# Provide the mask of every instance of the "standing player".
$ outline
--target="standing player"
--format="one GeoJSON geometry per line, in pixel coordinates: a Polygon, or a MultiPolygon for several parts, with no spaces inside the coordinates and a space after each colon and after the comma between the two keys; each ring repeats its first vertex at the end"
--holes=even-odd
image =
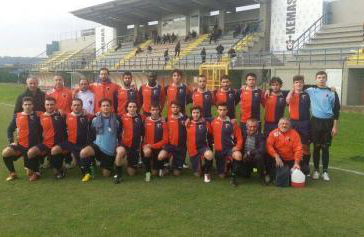
{"type": "Polygon", "coordinates": [[[158,156],[163,147],[168,143],[168,127],[166,122],[160,115],[160,109],[159,104],[152,103],[150,108],[151,116],[147,117],[144,122],[144,127],[143,150],[143,162],[146,170],[146,174],[145,181],[150,183],[151,175],[151,171],[153,176],[156,176],[158,173],[158,171],[163,169],[163,162],[158,160],[158,156]]]}
{"type": "Polygon", "coordinates": [[[243,140],[240,129],[237,122],[233,119],[231,119],[227,116],[228,110],[227,105],[224,103],[217,105],[218,117],[213,120],[211,124],[212,132],[214,140],[215,154],[216,164],[219,176],[223,179],[228,171],[228,165],[232,160],[231,173],[231,183],[234,187],[238,185],[237,180],[237,172],[241,165],[242,155],[240,151],[242,148],[243,140]]]}
{"type": "Polygon", "coordinates": [[[286,95],[287,93],[281,91],[282,84],[283,84],[282,80],[278,77],[273,77],[270,81],[270,91],[265,94],[264,97],[263,101],[263,105],[265,109],[264,128],[264,136],[267,137],[269,136],[270,132],[277,128],[279,120],[283,117],[286,105],[286,95]]]}
{"type": "Polygon", "coordinates": [[[180,112],[185,115],[185,107],[187,103],[187,99],[190,95],[190,93],[191,93],[189,89],[186,85],[182,83],[182,78],[183,74],[181,70],[175,69],[173,72],[173,83],[165,87],[165,92],[167,99],[168,117],[172,114],[171,109],[171,105],[173,101],[177,101],[180,105],[180,112]]]}
{"type": "Polygon", "coordinates": [[[55,99],[56,103],[56,109],[62,114],[71,113],[71,109],[72,91],[64,86],[64,79],[62,75],[57,73],[54,77],[54,88],[47,93],[47,96],[52,97],[55,99]]]}
{"type": "Polygon", "coordinates": [[[138,103],[138,92],[136,86],[132,84],[132,73],[128,71],[126,71],[125,73],[124,71],[122,78],[122,82],[123,86],[120,87],[118,91],[118,97],[117,95],[118,101],[118,115],[121,116],[127,113],[126,108],[127,103],[131,101],[134,102],[138,103]]]}
{"type": "MultiPolygon", "coordinates": [[[[183,167],[184,162],[186,157],[186,143],[187,135],[185,123],[186,123],[187,117],[181,113],[181,105],[176,101],[172,101],[170,105],[171,116],[167,118],[168,132],[168,144],[164,146],[161,152],[159,153],[158,160],[166,160],[172,156],[173,158],[172,167],[174,170],[174,175],[179,176],[183,167]]],[[[163,170],[160,170],[159,176],[163,176],[163,170]]]]}
{"type": "Polygon", "coordinates": [[[189,102],[193,102],[193,106],[198,106],[202,109],[201,113],[202,112],[201,116],[203,116],[207,121],[211,122],[212,120],[212,116],[211,109],[215,102],[214,94],[206,88],[207,80],[205,75],[200,75],[198,79],[198,88],[193,91],[192,96],[189,100],[189,102]]]}
{"type": "Polygon", "coordinates": [[[38,78],[34,76],[29,76],[26,80],[26,85],[27,87],[25,91],[17,97],[15,104],[14,110],[14,114],[18,113],[23,111],[22,104],[23,106],[23,98],[26,97],[30,97],[33,101],[33,107],[34,105],[33,111],[45,111],[44,105],[45,97],[45,93],[41,91],[38,87],[38,78]]]}
{"type": "Polygon", "coordinates": [[[299,134],[301,138],[303,153],[303,158],[301,167],[302,171],[305,175],[310,175],[309,161],[310,163],[310,144],[311,140],[310,111],[310,103],[311,103],[309,95],[303,91],[304,83],[304,77],[299,75],[293,76],[293,90],[291,90],[287,96],[286,100],[289,107],[289,111],[291,124],[292,128],[296,130],[299,134]]]}
{"type": "Polygon", "coordinates": [[[246,132],[246,123],[248,119],[254,119],[258,121],[258,130],[261,131],[260,118],[260,106],[262,102],[262,97],[263,95],[262,90],[256,87],[256,74],[252,73],[248,73],[246,76],[246,85],[241,88],[238,94],[240,95],[240,127],[243,134],[246,132]]]}
{"type": "Polygon", "coordinates": [[[127,106],[127,113],[121,116],[121,126],[122,130],[119,137],[119,145],[116,150],[116,158],[118,161],[127,159],[128,166],[127,171],[128,175],[133,176],[136,174],[138,163],[141,144],[141,138],[143,134],[143,122],[141,116],[137,112],[138,107],[136,102],[129,101],[126,106],[127,106]]]}
{"type": "Polygon", "coordinates": [[[208,137],[211,130],[210,123],[202,118],[202,108],[195,106],[191,108],[191,115],[192,119],[188,122],[186,127],[187,131],[187,147],[190,157],[190,161],[192,165],[192,169],[194,172],[195,176],[201,176],[201,174],[204,174],[204,182],[208,183],[211,182],[211,176],[210,171],[212,166],[213,158],[213,154],[207,143],[208,137]],[[202,161],[204,161],[204,166],[202,166],[202,161]]]}
{"type": "Polygon", "coordinates": [[[227,115],[230,119],[234,119],[235,117],[235,107],[237,104],[239,100],[237,91],[231,88],[230,87],[230,80],[228,76],[227,75],[223,75],[221,79],[221,88],[216,91],[215,92],[215,100],[216,104],[220,104],[222,103],[226,104],[228,111],[227,110],[227,115]]]}
{"type": "Polygon", "coordinates": [[[56,177],[58,179],[62,179],[64,176],[64,172],[61,167],[62,167],[63,155],[65,153],[71,153],[73,161],[75,164],[79,163],[80,156],[79,155],[81,150],[86,146],[90,136],[89,131],[89,121],[90,117],[83,113],[83,104],[81,99],[76,98],[72,100],[72,104],[71,106],[72,112],[66,115],[66,119],[67,131],[68,139],[58,145],[54,146],[51,150],[51,154],[54,158],[56,162],[60,162],[57,164],[58,170],[56,177]]]}
{"type": "Polygon", "coordinates": [[[165,92],[163,88],[158,84],[157,79],[157,74],[154,72],[149,72],[148,75],[148,83],[141,86],[139,90],[139,96],[143,112],[142,116],[143,118],[144,119],[149,116],[151,115],[151,105],[154,104],[159,104],[160,111],[163,111],[163,108],[165,100],[165,92]]]}
{"type": "Polygon", "coordinates": [[[29,180],[33,181],[33,172],[39,172],[37,159],[29,160],[27,156],[28,149],[33,146],[40,143],[42,139],[41,137],[42,131],[38,114],[33,111],[33,102],[32,98],[28,97],[23,97],[23,101],[22,106],[23,112],[19,112],[14,115],[14,118],[7,132],[10,145],[5,148],[2,152],[3,161],[5,165],[9,171],[9,175],[5,181],[11,181],[16,179],[17,177],[14,166],[14,161],[16,161],[19,157],[23,156],[24,161],[24,165],[30,172],[32,179],[29,180]],[[14,132],[16,128],[18,131],[18,141],[14,144],[14,132]]]}
{"type": "Polygon", "coordinates": [[[76,94],[75,92],[75,98],[78,98],[82,100],[83,108],[84,109],[90,114],[94,114],[95,102],[95,96],[93,92],[89,89],[89,82],[87,78],[81,78],[79,81],[79,90],[76,94]]]}
{"type": "Polygon", "coordinates": [[[90,89],[95,95],[95,108],[94,113],[100,112],[101,108],[100,107],[100,101],[106,98],[107,99],[112,103],[111,112],[117,111],[118,105],[117,106],[118,100],[117,98],[118,94],[119,85],[112,83],[109,77],[109,70],[106,68],[101,68],[99,71],[99,78],[97,82],[90,85],[90,89]]]}
{"type": "Polygon", "coordinates": [[[80,158],[81,170],[84,176],[82,179],[83,182],[87,182],[91,180],[91,171],[90,167],[93,162],[93,157],[100,161],[100,166],[102,169],[103,176],[107,177],[111,175],[111,172],[115,163],[115,175],[113,179],[113,183],[120,183],[122,176],[122,160],[115,159],[115,151],[118,141],[117,136],[120,131],[120,123],[118,119],[117,115],[111,112],[111,101],[107,99],[103,99],[99,101],[98,105],[102,111],[92,120],[91,126],[91,130],[92,138],[89,140],[92,140],[91,145],[87,146],[81,150],[80,154],[80,158]]]}
{"type": "MultiPolygon", "coordinates": [[[[51,166],[54,170],[56,178],[63,177],[62,167],[63,161],[63,156],[55,156],[51,155],[51,149],[56,145],[58,145],[66,140],[67,135],[66,132],[66,126],[65,121],[61,114],[56,110],[56,100],[52,97],[46,97],[45,101],[45,105],[46,111],[40,115],[40,120],[43,132],[43,142],[34,146],[29,149],[28,154],[29,159],[35,159],[40,156],[49,155],[51,166]]],[[[35,177],[36,179],[40,177],[35,177]]]]}
{"type": "Polygon", "coordinates": [[[306,91],[310,98],[311,104],[312,119],[311,120],[312,141],[314,145],[313,157],[315,170],[312,177],[314,179],[319,179],[320,173],[319,174],[320,151],[322,151],[322,158],[323,172],[322,176],[323,180],[328,181],[330,180],[328,173],[329,157],[329,148],[333,137],[337,134],[340,105],[339,98],[336,92],[331,91],[327,86],[327,74],[323,71],[319,71],[316,76],[317,87],[307,89],[306,91]]]}

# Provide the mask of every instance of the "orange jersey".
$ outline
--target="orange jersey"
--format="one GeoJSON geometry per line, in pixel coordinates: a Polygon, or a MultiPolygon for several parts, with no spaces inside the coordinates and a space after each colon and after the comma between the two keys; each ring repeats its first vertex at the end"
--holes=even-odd
{"type": "Polygon", "coordinates": [[[95,113],[100,112],[99,102],[104,98],[109,99],[112,103],[112,112],[116,111],[117,109],[117,97],[118,93],[119,85],[116,84],[109,81],[110,82],[99,82],[93,83],[90,85],[90,89],[95,95],[95,107],[94,111],[95,113]]]}
{"type": "Polygon", "coordinates": [[[187,134],[185,124],[187,118],[185,115],[179,114],[181,115],[177,118],[176,118],[172,116],[168,117],[167,122],[168,128],[169,144],[172,145],[181,147],[185,147],[186,145],[187,134]]]}
{"type": "Polygon", "coordinates": [[[40,113],[33,113],[28,115],[21,112],[16,114],[15,115],[14,119],[15,119],[18,136],[18,144],[19,144],[25,148],[29,148],[41,142],[41,138],[42,130],[39,117],[40,113]]]}
{"type": "Polygon", "coordinates": [[[201,92],[196,89],[192,94],[192,96],[191,100],[193,104],[193,106],[199,106],[202,110],[202,116],[206,118],[211,118],[212,116],[211,109],[212,107],[215,103],[215,98],[214,93],[210,92],[212,91],[206,90],[205,92],[201,92]]]}
{"type": "Polygon", "coordinates": [[[134,116],[132,116],[128,114],[124,114],[121,118],[122,131],[120,136],[121,144],[127,147],[128,148],[140,149],[141,139],[141,138],[143,134],[143,122],[141,116],[138,114],[134,116]]]}
{"type": "Polygon", "coordinates": [[[302,160],[303,153],[301,140],[299,134],[293,129],[291,129],[285,133],[283,133],[277,128],[270,133],[267,140],[266,145],[267,152],[274,158],[278,154],[282,160],[293,160],[298,161],[302,160]]]}
{"type": "Polygon", "coordinates": [[[158,84],[155,85],[157,86],[151,87],[147,84],[145,84],[140,87],[139,92],[139,96],[142,107],[144,113],[150,113],[150,109],[152,104],[159,104],[160,106],[160,112],[161,110],[162,112],[165,101],[165,92],[163,88],[158,84]]]}
{"type": "Polygon", "coordinates": [[[47,93],[47,95],[56,99],[56,105],[57,109],[62,110],[63,113],[70,113],[71,111],[72,95],[72,91],[69,89],[65,87],[61,88],[63,89],[58,89],[54,88],[47,93]]]}
{"type": "Polygon", "coordinates": [[[168,127],[166,121],[162,118],[160,118],[156,120],[151,117],[147,117],[145,121],[144,122],[144,136],[143,143],[144,145],[148,144],[152,146],[152,149],[162,149],[162,147],[168,143],[168,127]]]}
{"type": "Polygon", "coordinates": [[[240,120],[241,122],[246,123],[248,119],[253,118],[259,121],[260,119],[260,106],[262,102],[262,97],[263,93],[261,89],[255,88],[257,89],[252,90],[242,89],[239,91],[240,99],[240,114],[241,112],[240,120]]]}
{"type": "Polygon", "coordinates": [[[118,115],[122,115],[127,113],[126,108],[126,106],[129,101],[136,102],[138,107],[139,107],[139,102],[138,93],[137,89],[133,86],[131,87],[132,88],[126,89],[122,87],[119,88],[117,97],[118,101],[118,115]]]}
{"type": "Polygon", "coordinates": [[[181,113],[184,114],[185,114],[185,107],[187,103],[187,100],[191,93],[191,92],[187,86],[183,84],[177,85],[172,84],[165,87],[165,93],[167,98],[168,118],[171,114],[171,110],[170,108],[171,102],[176,101],[180,103],[181,107],[181,113]]]}
{"type": "Polygon", "coordinates": [[[208,146],[208,135],[211,131],[210,123],[206,121],[202,120],[204,121],[192,121],[188,124],[186,128],[187,130],[187,147],[190,157],[192,157],[198,154],[198,150],[200,149],[208,146]]]}
{"type": "Polygon", "coordinates": [[[243,142],[243,138],[239,127],[237,122],[232,120],[228,118],[224,121],[219,118],[215,118],[212,122],[211,125],[211,129],[213,137],[214,143],[215,151],[222,151],[225,149],[230,149],[234,147],[235,146],[240,150],[241,150],[243,142]]]}
{"type": "Polygon", "coordinates": [[[45,144],[48,148],[52,148],[53,146],[58,144],[66,140],[67,135],[66,132],[66,125],[65,120],[59,113],[55,113],[51,115],[45,114],[47,113],[42,113],[40,116],[40,120],[43,131],[43,144],[45,144]]]}
{"type": "Polygon", "coordinates": [[[228,112],[227,116],[231,119],[235,118],[235,107],[239,101],[238,95],[236,90],[229,88],[229,90],[228,91],[224,91],[221,89],[216,90],[214,93],[215,97],[215,101],[217,105],[220,103],[226,103],[227,105],[228,112]]]}
{"type": "Polygon", "coordinates": [[[310,99],[309,95],[305,92],[301,92],[303,93],[293,93],[289,105],[289,110],[290,118],[291,120],[304,121],[310,120],[310,99]]]}
{"type": "Polygon", "coordinates": [[[286,96],[287,94],[282,92],[278,95],[273,95],[272,93],[268,96],[263,99],[263,105],[265,109],[265,122],[272,123],[278,123],[279,119],[281,119],[284,115],[284,113],[286,105],[286,96]]]}
{"type": "Polygon", "coordinates": [[[82,146],[86,145],[88,140],[89,134],[89,129],[91,118],[91,116],[85,115],[78,115],[78,116],[73,113],[70,113],[66,115],[66,120],[68,139],[69,142],[77,145],[82,146]]]}

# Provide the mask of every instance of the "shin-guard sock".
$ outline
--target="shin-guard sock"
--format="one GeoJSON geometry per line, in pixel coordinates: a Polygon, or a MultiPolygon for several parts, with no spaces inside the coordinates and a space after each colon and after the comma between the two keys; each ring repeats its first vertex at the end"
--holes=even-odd
{"type": "Polygon", "coordinates": [[[315,170],[317,170],[318,172],[319,168],[320,156],[320,151],[321,147],[316,145],[314,145],[313,156],[314,166],[315,170]]]}
{"type": "Polygon", "coordinates": [[[122,175],[122,166],[115,166],[114,170],[115,174],[119,176],[120,178],[122,175]]]}
{"type": "Polygon", "coordinates": [[[232,177],[236,177],[237,175],[237,173],[240,167],[241,161],[235,160],[232,161],[231,173],[232,177]]]}
{"type": "Polygon", "coordinates": [[[310,160],[310,155],[308,154],[304,154],[306,155],[303,155],[302,165],[301,169],[304,174],[307,175],[310,173],[310,168],[309,164],[310,160]]]}
{"type": "Polygon", "coordinates": [[[59,173],[62,169],[64,157],[63,154],[56,154],[58,155],[54,155],[50,157],[53,159],[53,165],[52,163],[53,167],[51,168],[55,168],[59,173]]]}
{"type": "Polygon", "coordinates": [[[28,159],[28,163],[29,169],[33,171],[34,172],[39,172],[39,159],[41,158],[37,157],[33,157],[35,158],[28,159]]]}
{"type": "Polygon", "coordinates": [[[80,165],[81,163],[80,167],[83,174],[88,174],[86,173],[90,174],[91,172],[90,165],[91,167],[92,159],[89,157],[85,157],[87,158],[81,158],[80,161],[80,165]]]}
{"type": "Polygon", "coordinates": [[[213,161],[214,160],[209,160],[205,159],[205,171],[204,169],[205,173],[205,174],[209,174],[210,173],[213,161]]]}
{"type": "Polygon", "coordinates": [[[13,156],[9,157],[3,157],[3,160],[5,165],[9,171],[10,172],[15,172],[14,163],[15,157],[11,157],[13,156]]]}
{"type": "Polygon", "coordinates": [[[323,168],[323,172],[327,172],[328,171],[329,161],[329,147],[327,146],[323,147],[322,148],[322,160],[323,168]]]}

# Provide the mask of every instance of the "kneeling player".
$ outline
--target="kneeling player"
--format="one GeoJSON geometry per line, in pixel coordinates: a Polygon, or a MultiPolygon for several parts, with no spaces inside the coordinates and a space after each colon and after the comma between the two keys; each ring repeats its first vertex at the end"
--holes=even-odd
{"type": "Polygon", "coordinates": [[[160,117],[160,109],[158,104],[152,104],[150,110],[151,116],[147,117],[144,123],[144,128],[143,151],[143,161],[146,171],[146,176],[145,178],[146,182],[150,182],[151,172],[154,177],[158,174],[158,170],[163,170],[163,161],[158,161],[158,156],[160,152],[164,145],[168,144],[168,128],[167,124],[164,119],[160,117]]]}
{"type": "MultiPolygon", "coordinates": [[[[172,168],[174,169],[174,175],[179,176],[182,170],[186,155],[186,137],[187,137],[185,124],[187,117],[180,112],[181,108],[180,104],[176,101],[172,101],[170,105],[171,116],[169,116],[167,120],[168,130],[168,144],[164,146],[161,152],[159,153],[158,160],[165,160],[173,156],[172,168]]],[[[163,170],[160,171],[160,176],[163,176],[163,170]]]]}
{"type": "MultiPolygon", "coordinates": [[[[135,102],[129,101],[126,106],[127,113],[121,116],[121,125],[122,131],[120,135],[119,145],[116,150],[116,159],[118,162],[127,159],[128,166],[127,171],[128,175],[133,176],[136,174],[139,158],[141,139],[143,132],[143,122],[141,116],[137,112],[137,103],[135,102]]],[[[117,165],[121,165],[121,163],[117,165]]]]}
{"type": "Polygon", "coordinates": [[[209,122],[202,118],[202,109],[196,106],[191,108],[191,112],[192,120],[188,122],[186,127],[187,131],[187,146],[190,157],[190,160],[195,176],[200,176],[203,172],[204,176],[204,182],[209,183],[211,179],[210,171],[212,166],[213,154],[210,148],[209,148],[207,140],[211,129],[209,122]],[[202,165],[202,161],[206,161],[203,167],[202,165]]]}
{"type": "MultiPolygon", "coordinates": [[[[79,163],[80,156],[79,155],[81,150],[87,145],[89,133],[89,116],[83,113],[83,103],[81,99],[76,98],[72,100],[71,108],[72,112],[66,115],[66,122],[67,128],[68,140],[63,142],[58,145],[54,146],[51,150],[51,154],[56,160],[60,162],[64,153],[71,153],[72,157],[74,163],[79,163]]],[[[62,169],[57,175],[56,178],[60,179],[64,177],[64,173],[62,169]]],[[[59,166],[62,164],[58,164],[59,166]]]]}
{"type": "Polygon", "coordinates": [[[39,172],[37,158],[29,160],[27,156],[28,149],[33,146],[41,142],[41,138],[42,130],[39,117],[33,110],[33,100],[29,97],[24,97],[22,103],[23,112],[16,113],[8,129],[8,139],[11,144],[2,151],[3,160],[6,166],[10,173],[6,180],[7,181],[11,181],[16,179],[17,177],[14,166],[14,161],[16,161],[19,157],[23,156],[24,161],[24,165],[28,171],[28,175],[30,175],[30,180],[32,181],[36,179],[34,173],[39,172]],[[17,127],[18,133],[18,142],[13,144],[14,138],[13,133],[17,127]]]}
{"type": "Polygon", "coordinates": [[[94,141],[91,145],[87,146],[81,150],[80,154],[80,158],[81,170],[84,175],[82,181],[86,182],[91,180],[91,169],[90,169],[94,156],[101,163],[100,166],[102,169],[103,176],[107,177],[111,175],[114,163],[115,161],[115,170],[114,183],[120,183],[122,170],[121,164],[121,160],[115,160],[115,151],[117,144],[117,136],[119,133],[120,127],[120,123],[116,114],[111,112],[111,101],[108,99],[102,99],[98,105],[100,107],[101,111],[92,121],[90,129],[92,136],[96,139],[90,138],[94,141]]]}
{"type": "MultiPolygon", "coordinates": [[[[43,131],[43,142],[34,146],[29,149],[28,154],[29,159],[35,159],[42,156],[49,155],[51,166],[53,168],[55,176],[58,178],[63,175],[62,164],[63,166],[63,156],[55,156],[51,155],[51,150],[54,146],[59,144],[65,141],[67,136],[66,131],[66,126],[65,121],[61,114],[56,110],[56,100],[52,97],[47,97],[45,100],[45,104],[46,112],[40,115],[40,120],[43,131]]],[[[39,173],[38,175],[35,179],[39,178],[39,173]]]]}
{"type": "Polygon", "coordinates": [[[232,160],[231,171],[231,183],[234,187],[238,185],[237,180],[237,171],[241,164],[242,156],[240,151],[242,147],[243,140],[240,129],[237,122],[235,120],[231,120],[227,115],[228,110],[226,103],[222,103],[217,106],[218,113],[218,117],[213,120],[211,124],[215,150],[215,156],[218,173],[221,178],[224,178],[228,170],[228,165],[232,160]]]}

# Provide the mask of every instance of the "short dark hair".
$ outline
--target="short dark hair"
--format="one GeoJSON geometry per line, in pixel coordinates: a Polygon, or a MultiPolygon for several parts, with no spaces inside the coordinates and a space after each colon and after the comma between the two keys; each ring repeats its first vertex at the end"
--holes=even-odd
{"type": "Polygon", "coordinates": [[[56,103],[56,99],[55,98],[50,96],[46,96],[45,101],[54,101],[52,102],[56,103]]]}
{"type": "Polygon", "coordinates": [[[85,77],[81,77],[79,80],[79,83],[84,80],[87,80],[85,81],[89,82],[89,79],[85,77]]]}
{"type": "Polygon", "coordinates": [[[127,111],[127,109],[130,103],[134,103],[138,109],[138,103],[136,101],[132,100],[130,101],[128,101],[125,105],[125,111],[127,111]]]}
{"type": "Polygon", "coordinates": [[[316,73],[316,77],[320,75],[325,75],[327,78],[327,73],[324,71],[319,71],[316,73]]]}
{"type": "Polygon", "coordinates": [[[105,67],[103,67],[99,69],[99,73],[102,71],[107,71],[108,76],[109,74],[109,69],[105,67]]]}
{"type": "Polygon", "coordinates": [[[254,118],[251,118],[247,120],[246,123],[246,124],[249,123],[254,123],[258,124],[258,120],[254,118]]]}
{"type": "Polygon", "coordinates": [[[221,81],[225,79],[230,80],[229,76],[228,75],[224,75],[221,77],[221,81]]]}
{"type": "Polygon", "coordinates": [[[202,74],[201,74],[197,77],[201,77],[206,78],[206,75],[202,74]]]}
{"type": "Polygon", "coordinates": [[[72,105],[74,101],[76,101],[80,102],[83,107],[83,101],[79,98],[73,98],[71,103],[72,105]]]}
{"type": "Polygon", "coordinates": [[[217,108],[220,107],[227,107],[227,103],[223,102],[217,104],[217,108]]]}
{"type": "Polygon", "coordinates": [[[100,108],[103,102],[107,102],[111,105],[109,106],[112,106],[112,103],[110,99],[104,98],[100,100],[98,104],[100,108]]]}
{"type": "Polygon", "coordinates": [[[177,101],[175,100],[171,102],[170,106],[175,105],[179,107],[180,108],[181,108],[181,104],[177,101]]]}
{"type": "Polygon", "coordinates": [[[300,75],[295,75],[293,78],[293,82],[299,81],[303,81],[304,83],[304,76],[300,75]]]}
{"type": "Polygon", "coordinates": [[[201,111],[199,112],[202,113],[202,108],[199,106],[194,106],[192,107],[191,107],[190,111],[192,115],[192,111],[197,110],[201,111]]]}
{"type": "Polygon", "coordinates": [[[22,104],[24,104],[24,102],[31,102],[33,104],[34,103],[32,97],[26,96],[22,98],[22,104]]]}
{"type": "Polygon", "coordinates": [[[182,77],[183,75],[183,71],[178,69],[174,69],[172,75],[175,73],[176,73],[180,76],[182,77]]]}
{"type": "Polygon", "coordinates": [[[128,76],[132,76],[132,73],[130,71],[126,71],[123,73],[123,77],[128,76]]]}
{"type": "Polygon", "coordinates": [[[158,108],[160,110],[161,109],[159,104],[154,102],[153,104],[152,102],[150,107],[153,108],[158,108]]]}
{"type": "Polygon", "coordinates": [[[283,83],[283,82],[281,78],[279,77],[272,77],[269,83],[269,85],[272,85],[274,83],[278,83],[281,87],[283,83]]]}
{"type": "Polygon", "coordinates": [[[247,80],[248,77],[254,77],[256,80],[257,77],[255,73],[248,73],[245,78],[247,80]]]}

